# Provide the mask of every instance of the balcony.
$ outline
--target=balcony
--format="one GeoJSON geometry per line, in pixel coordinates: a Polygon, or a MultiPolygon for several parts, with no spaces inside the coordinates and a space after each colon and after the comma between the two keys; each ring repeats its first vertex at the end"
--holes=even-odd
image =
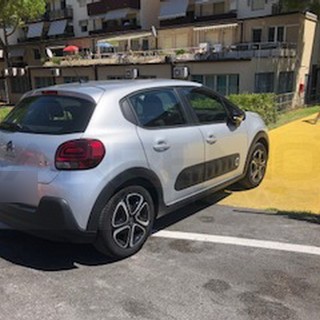
{"type": "Polygon", "coordinates": [[[99,15],[107,13],[108,11],[126,8],[139,9],[140,9],[140,0],[127,0],[123,1],[109,0],[102,0],[102,1],[91,3],[87,5],[88,13],[89,16],[99,15]]]}
{"type": "MultiPolygon", "coordinates": [[[[80,56],[70,57],[68,59],[64,57],[61,58],[61,65],[87,66],[100,64],[111,65],[117,65],[122,64],[126,65],[139,64],[170,63],[205,62],[216,62],[259,59],[268,58],[296,58],[296,44],[282,43],[263,43],[259,44],[253,43],[242,43],[226,47],[217,44],[211,47],[203,43],[196,47],[159,49],[119,51],[117,47],[112,48],[107,52],[96,52],[89,56],[86,53],[80,52],[80,56]]],[[[48,62],[46,66],[54,66],[52,62],[48,62]]]]}
{"type": "Polygon", "coordinates": [[[63,9],[62,9],[51,11],[47,14],[49,14],[49,20],[53,20],[66,19],[72,19],[73,17],[73,8],[70,6],[67,7],[63,9]]]}
{"type": "Polygon", "coordinates": [[[206,16],[196,16],[194,11],[188,11],[185,17],[179,17],[175,19],[164,20],[160,21],[160,27],[188,24],[200,22],[207,22],[222,21],[236,19],[237,17],[237,13],[233,12],[221,14],[206,16]]]}
{"type": "Polygon", "coordinates": [[[102,29],[89,31],[89,34],[92,35],[109,33],[118,32],[123,32],[131,30],[137,30],[141,29],[141,26],[139,26],[136,21],[131,21],[122,25],[111,25],[108,23],[107,22],[103,24],[103,28],[102,29]]]}

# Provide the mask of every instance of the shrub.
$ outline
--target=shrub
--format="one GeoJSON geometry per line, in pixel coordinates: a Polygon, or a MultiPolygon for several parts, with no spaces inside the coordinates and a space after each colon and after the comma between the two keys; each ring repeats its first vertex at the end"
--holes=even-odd
{"type": "Polygon", "coordinates": [[[53,57],[51,60],[51,61],[53,64],[60,65],[61,63],[61,57],[53,57]]]}
{"type": "Polygon", "coordinates": [[[175,53],[178,57],[178,55],[182,55],[186,53],[186,50],[182,49],[179,49],[175,51],[175,53]]]}
{"type": "Polygon", "coordinates": [[[246,111],[250,111],[258,113],[263,119],[267,125],[273,123],[277,121],[278,114],[275,101],[276,95],[271,93],[269,94],[235,94],[228,97],[230,100],[241,108],[246,111]]]}

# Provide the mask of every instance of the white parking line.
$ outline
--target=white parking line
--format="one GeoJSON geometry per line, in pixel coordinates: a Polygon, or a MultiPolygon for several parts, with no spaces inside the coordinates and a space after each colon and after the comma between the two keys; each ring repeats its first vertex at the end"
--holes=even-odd
{"type": "Polygon", "coordinates": [[[204,242],[220,244],[226,244],[240,246],[257,248],[290,252],[316,255],[320,256],[320,247],[301,245],[269,241],[258,240],[241,238],[233,237],[219,236],[203,234],[171,231],[162,230],[153,234],[153,237],[184,240],[204,242]]]}

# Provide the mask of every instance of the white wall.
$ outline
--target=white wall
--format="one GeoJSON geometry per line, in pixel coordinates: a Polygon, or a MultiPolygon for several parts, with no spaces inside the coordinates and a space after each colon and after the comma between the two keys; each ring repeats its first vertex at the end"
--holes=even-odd
{"type": "Polygon", "coordinates": [[[272,5],[275,4],[279,3],[279,0],[238,0],[238,5],[237,3],[238,11],[238,18],[242,19],[243,18],[256,17],[270,15],[272,14],[272,5]],[[256,10],[252,10],[253,1],[261,2],[262,5],[263,3],[263,9],[256,10]]]}
{"type": "MultiPolygon", "coordinates": [[[[19,27],[14,34],[8,38],[9,45],[13,45],[18,43],[18,37],[20,36],[20,32],[19,27]]],[[[0,29],[0,36],[3,41],[4,39],[4,34],[3,29],[0,29]]]]}
{"type": "MultiPolygon", "coordinates": [[[[89,20],[88,14],[87,11],[87,4],[93,2],[90,0],[67,0],[66,2],[67,6],[72,6],[73,10],[73,25],[74,29],[75,37],[81,37],[88,36],[89,34],[87,30],[87,32],[83,32],[81,31],[81,27],[79,23],[82,20],[89,20]]],[[[89,31],[89,27],[88,25],[88,29],[89,31]]]]}

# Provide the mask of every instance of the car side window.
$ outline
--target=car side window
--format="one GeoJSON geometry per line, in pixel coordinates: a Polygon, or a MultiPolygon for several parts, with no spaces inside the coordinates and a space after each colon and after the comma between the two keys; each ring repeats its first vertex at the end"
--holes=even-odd
{"type": "Polygon", "coordinates": [[[201,124],[208,124],[213,123],[224,122],[227,120],[228,114],[226,109],[223,103],[219,97],[212,95],[197,88],[192,88],[190,89],[184,89],[183,92],[198,119],[201,124]]]}
{"type": "Polygon", "coordinates": [[[167,127],[178,126],[182,125],[186,123],[186,119],[182,110],[182,107],[173,89],[157,89],[137,93],[129,98],[134,111],[136,115],[141,126],[148,128],[167,127]]]}

